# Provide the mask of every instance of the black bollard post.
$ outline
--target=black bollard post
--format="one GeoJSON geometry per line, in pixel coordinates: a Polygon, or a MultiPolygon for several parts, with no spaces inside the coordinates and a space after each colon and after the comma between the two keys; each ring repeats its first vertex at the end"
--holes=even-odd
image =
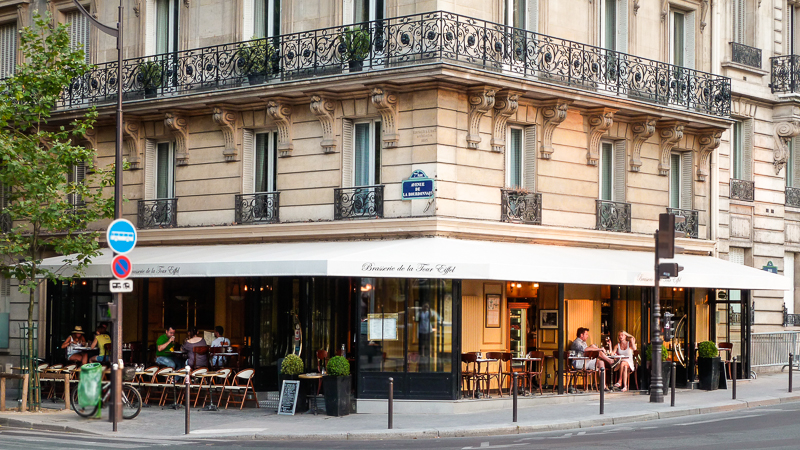
{"type": "Polygon", "coordinates": [[[600,371],[600,384],[599,388],[600,392],[600,415],[604,415],[604,403],[605,381],[605,368],[601,366],[600,371]]]}
{"type": "Polygon", "coordinates": [[[518,403],[517,404],[518,398],[518,373],[513,371],[513,422],[516,423],[518,419],[517,409],[518,403]]]}
{"type": "Polygon", "coordinates": [[[388,407],[388,429],[393,429],[393,379],[391,376],[389,379],[389,386],[388,407]]]}
{"type": "Polygon", "coordinates": [[[788,392],[792,392],[793,364],[793,355],[791,352],[789,355],[789,385],[788,392]]]}
{"type": "Polygon", "coordinates": [[[736,392],[737,370],[737,364],[736,357],[734,356],[731,363],[732,367],[732,399],[735,400],[736,398],[736,392]]]}
{"type": "Polygon", "coordinates": [[[673,407],[675,406],[676,384],[676,379],[675,381],[676,375],[676,363],[673,361],[671,364],[671,406],[673,407]]]}
{"type": "Polygon", "coordinates": [[[190,380],[191,368],[188,366],[185,367],[187,372],[184,380],[185,382],[185,393],[184,397],[185,401],[185,433],[186,435],[190,434],[190,388],[191,378],[190,380]]]}

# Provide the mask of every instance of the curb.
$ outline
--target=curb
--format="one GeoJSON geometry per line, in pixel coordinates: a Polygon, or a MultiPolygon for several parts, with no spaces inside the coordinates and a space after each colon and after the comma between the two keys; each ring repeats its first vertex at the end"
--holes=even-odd
{"type": "Polygon", "coordinates": [[[37,423],[16,419],[0,418],[0,427],[8,427],[23,428],[44,431],[49,431],[73,433],[91,435],[99,435],[101,434],[73,427],[61,425],[37,423]]]}

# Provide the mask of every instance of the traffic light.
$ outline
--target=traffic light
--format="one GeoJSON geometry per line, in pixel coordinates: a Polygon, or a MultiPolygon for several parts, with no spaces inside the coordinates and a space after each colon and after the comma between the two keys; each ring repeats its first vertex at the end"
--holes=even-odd
{"type": "Polygon", "coordinates": [[[675,331],[672,320],[673,320],[674,315],[669,312],[664,312],[664,323],[663,327],[664,331],[664,340],[668,341],[673,339],[675,331]]]}
{"type": "Polygon", "coordinates": [[[659,268],[659,277],[664,278],[676,277],[681,270],[685,269],[677,263],[659,263],[658,270],[659,268]]]}
{"type": "Polygon", "coordinates": [[[682,216],[676,216],[671,213],[663,213],[659,215],[659,229],[657,230],[658,244],[656,250],[658,259],[673,259],[675,252],[679,253],[684,249],[675,245],[674,241],[676,236],[675,227],[675,223],[683,223],[686,219],[682,216]]]}

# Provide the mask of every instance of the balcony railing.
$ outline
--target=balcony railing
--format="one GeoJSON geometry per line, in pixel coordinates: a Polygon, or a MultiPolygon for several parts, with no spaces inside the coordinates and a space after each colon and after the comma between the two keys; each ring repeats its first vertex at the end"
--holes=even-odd
{"type": "Polygon", "coordinates": [[[541,193],[528,192],[523,190],[507,189],[501,189],[501,221],[539,225],[542,221],[542,198],[541,193]]]}
{"type": "Polygon", "coordinates": [[[762,65],[762,53],[761,49],[730,41],[732,54],[732,62],[741,64],[760,69],[762,65]]]}
{"type": "MultiPolygon", "coordinates": [[[[286,81],[340,74],[443,62],[596,92],[624,95],[636,100],[718,116],[730,116],[731,94],[729,78],[563,39],[553,37],[447,12],[438,11],[356,24],[357,32],[345,27],[333,27],[277,36],[272,38],[181,51],[173,53],[124,60],[122,81],[125,100],[195,94],[217,89],[245,87],[265,82],[286,81]]],[[[116,61],[97,65],[92,71],[74,80],[64,92],[60,102],[62,107],[79,107],[114,100],[117,88],[116,61]]]]}
{"type": "Polygon", "coordinates": [[[631,203],[616,202],[601,200],[596,200],[596,229],[602,231],[631,232],[631,203]]]}
{"type": "Polygon", "coordinates": [[[348,188],[338,188],[334,189],[334,220],[349,219],[359,219],[382,218],[384,211],[383,199],[384,185],[375,185],[373,186],[367,186],[348,188]]]}
{"type": "Polygon", "coordinates": [[[730,199],[753,202],[754,200],[754,182],[745,180],[734,179],[730,179],[730,199]]]}
{"type": "Polygon", "coordinates": [[[235,222],[239,224],[264,223],[279,223],[279,198],[280,192],[263,192],[265,193],[245,194],[235,195],[235,222]]]}
{"type": "Polygon", "coordinates": [[[142,229],[153,228],[172,228],[177,227],[177,198],[171,198],[167,199],[145,200],[139,200],[138,205],[138,228],[142,229]]]}
{"type": "Polygon", "coordinates": [[[783,327],[792,326],[800,326],[800,314],[789,314],[784,304],[783,309],[783,327]]]}
{"type": "Polygon", "coordinates": [[[800,91],[800,56],[796,55],[787,55],[770,58],[771,69],[770,86],[773,93],[794,93],[800,91]]]}
{"type": "Polygon", "coordinates": [[[698,239],[699,231],[699,212],[696,210],[687,209],[667,208],[667,212],[676,215],[683,216],[685,219],[683,223],[675,223],[675,231],[683,234],[687,237],[698,239]]]}
{"type": "Polygon", "coordinates": [[[785,205],[792,207],[800,208],[800,188],[796,187],[788,187],[787,185],[785,192],[785,205]]]}

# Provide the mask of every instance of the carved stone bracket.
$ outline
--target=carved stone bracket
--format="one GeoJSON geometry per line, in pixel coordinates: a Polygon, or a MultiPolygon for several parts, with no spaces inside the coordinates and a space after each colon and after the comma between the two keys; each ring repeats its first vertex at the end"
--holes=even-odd
{"type": "Polygon", "coordinates": [[[181,116],[176,113],[167,112],[164,122],[166,127],[170,129],[172,134],[176,141],[176,148],[175,153],[176,163],[178,166],[187,165],[189,160],[188,145],[188,124],[184,117],[181,116]]]}
{"type": "Polygon", "coordinates": [[[669,0],[662,0],[661,11],[661,20],[663,23],[666,19],[668,15],[669,11],[669,0]]]}
{"type": "Polygon", "coordinates": [[[383,88],[375,87],[371,93],[371,100],[381,115],[382,121],[381,127],[383,144],[384,148],[392,148],[396,147],[399,140],[399,135],[397,131],[397,96],[395,93],[383,88]]]}
{"type": "Polygon", "coordinates": [[[647,116],[637,119],[632,125],[633,139],[629,165],[630,171],[639,173],[641,165],[641,149],[643,145],[655,132],[658,117],[652,116],[647,116]]]}
{"type": "Polygon", "coordinates": [[[640,0],[634,0],[633,3],[633,9],[634,15],[638,15],[638,11],[640,8],[640,0]]]}
{"type": "Polygon", "coordinates": [[[286,103],[270,100],[267,105],[267,113],[276,123],[278,127],[278,148],[279,156],[284,157],[290,156],[293,149],[291,119],[292,106],[286,103]]]}
{"type": "Polygon", "coordinates": [[[670,121],[663,124],[659,129],[660,144],[659,175],[666,176],[669,174],[670,166],[670,152],[678,142],[682,139],[685,123],[676,121],[670,121]]]}
{"type": "Polygon", "coordinates": [[[719,146],[721,141],[722,129],[712,129],[714,130],[707,131],[699,135],[698,144],[699,142],[699,154],[697,172],[697,181],[704,182],[710,170],[706,169],[710,160],[710,156],[719,146]]]}
{"type": "Polygon", "coordinates": [[[587,164],[595,167],[598,163],[600,142],[602,135],[606,133],[613,123],[613,119],[614,113],[618,110],[609,108],[597,108],[582,113],[587,119],[589,127],[587,157],[587,164]]]}
{"type": "Polygon", "coordinates": [[[142,156],[141,140],[140,133],[142,129],[140,121],[124,121],[123,126],[124,144],[125,152],[131,170],[136,170],[141,168],[142,156]]]}
{"type": "Polygon", "coordinates": [[[481,118],[494,106],[496,89],[485,86],[477,89],[470,90],[468,96],[470,108],[469,107],[468,123],[467,146],[472,149],[476,149],[481,141],[479,131],[481,118]]]}
{"type": "Polygon", "coordinates": [[[518,111],[518,100],[521,93],[512,91],[506,91],[495,96],[495,108],[493,120],[493,132],[491,146],[493,151],[501,152],[505,150],[507,132],[506,127],[509,117],[518,111]]]}
{"type": "Polygon", "coordinates": [[[702,33],[707,25],[707,16],[709,9],[709,0],[702,0],[701,4],[700,23],[700,29],[701,33],[702,33]]]}
{"type": "Polygon", "coordinates": [[[316,95],[312,95],[310,106],[311,111],[318,119],[321,123],[323,134],[321,145],[324,153],[332,153],[336,151],[336,142],[334,132],[334,122],[335,118],[334,113],[335,109],[335,105],[332,100],[316,95]]]}
{"type": "Polygon", "coordinates": [[[137,18],[140,17],[141,8],[140,3],[139,1],[136,1],[133,7],[133,9],[134,13],[137,18]]]}
{"type": "Polygon", "coordinates": [[[774,139],[775,143],[773,153],[773,164],[775,169],[776,175],[784,168],[787,162],[790,150],[789,147],[789,141],[794,137],[800,135],[800,121],[793,120],[776,123],[774,131],[774,139]]]}
{"type": "Polygon", "coordinates": [[[237,134],[236,132],[240,117],[238,113],[221,107],[214,107],[212,111],[213,115],[213,119],[221,128],[225,142],[225,147],[223,153],[224,158],[226,162],[232,162],[237,160],[238,150],[236,139],[237,134]]]}
{"type": "Polygon", "coordinates": [[[550,159],[553,152],[552,139],[554,131],[566,118],[569,105],[571,102],[559,99],[557,100],[543,103],[541,107],[541,112],[543,119],[542,146],[540,152],[541,159],[550,159]]]}

